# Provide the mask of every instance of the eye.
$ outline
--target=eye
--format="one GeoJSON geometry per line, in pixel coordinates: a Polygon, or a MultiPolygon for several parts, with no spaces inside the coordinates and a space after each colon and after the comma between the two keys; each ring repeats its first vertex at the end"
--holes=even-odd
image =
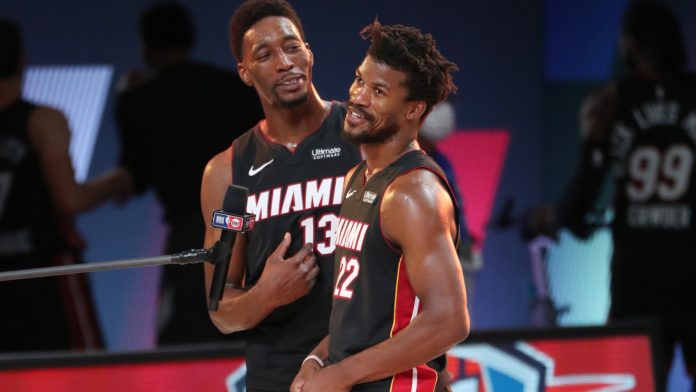
{"type": "Polygon", "coordinates": [[[271,57],[271,53],[269,52],[261,52],[256,55],[255,60],[259,62],[262,62],[267,60],[271,57]]]}
{"type": "Polygon", "coordinates": [[[380,88],[375,88],[374,90],[374,94],[377,96],[384,96],[385,94],[384,90],[383,90],[380,88]]]}
{"type": "Polygon", "coordinates": [[[296,43],[294,44],[292,44],[286,47],[286,52],[292,53],[297,52],[301,49],[301,45],[300,45],[296,43]]]}
{"type": "Polygon", "coordinates": [[[364,82],[362,78],[358,75],[357,76],[356,74],[354,83],[355,83],[359,86],[363,86],[364,84],[364,82]]]}

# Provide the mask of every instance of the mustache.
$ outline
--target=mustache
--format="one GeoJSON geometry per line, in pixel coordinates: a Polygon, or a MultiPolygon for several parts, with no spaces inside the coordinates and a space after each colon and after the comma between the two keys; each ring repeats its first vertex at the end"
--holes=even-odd
{"type": "Polygon", "coordinates": [[[355,105],[349,102],[349,106],[350,110],[358,114],[363,117],[369,122],[373,122],[374,120],[374,116],[368,113],[364,110],[358,106],[355,105]]]}
{"type": "Polygon", "coordinates": [[[277,87],[281,85],[285,82],[291,79],[302,78],[306,77],[303,73],[299,72],[290,72],[278,80],[274,83],[274,87],[277,87]]]}

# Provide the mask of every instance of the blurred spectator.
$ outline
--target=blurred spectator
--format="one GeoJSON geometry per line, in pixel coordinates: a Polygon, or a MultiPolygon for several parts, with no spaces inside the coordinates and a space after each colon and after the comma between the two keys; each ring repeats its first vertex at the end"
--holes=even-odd
{"type": "MultiPolygon", "coordinates": [[[[236,137],[254,125],[263,117],[258,99],[252,89],[242,83],[236,74],[208,65],[192,61],[190,55],[194,40],[194,27],[189,12],[177,3],[159,3],[147,9],[140,18],[140,34],[142,55],[149,68],[147,72],[131,71],[122,78],[117,104],[117,121],[121,131],[122,147],[121,161],[132,176],[136,193],[141,194],[152,187],[164,209],[164,219],[169,228],[165,252],[169,253],[202,247],[205,227],[200,211],[199,194],[203,170],[208,160],[219,152],[227,148],[236,137]]],[[[211,323],[207,313],[202,264],[183,266],[164,266],[163,271],[158,322],[158,344],[174,344],[220,340],[224,336],[211,323]]]]}
{"type": "Polygon", "coordinates": [[[676,342],[681,343],[688,371],[693,378],[696,373],[696,285],[692,284],[696,271],[696,223],[693,218],[696,205],[696,180],[693,169],[696,140],[696,76],[686,71],[687,59],[680,28],[674,15],[666,5],[657,1],[637,0],[630,2],[624,16],[620,42],[620,51],[626,66],[626,75],[585,100],[581,110],[581,153],[575,176],[556,208],[538,209],[532,216],[539,231],[552,232],[559,227],[565,227],[581,238],[589,238],[598,225],[586,218],[600,207],[606,179],[613,180],[613,202],[614,217],[611,227],[614,246],[611,267],[611,321],[652,317],[660,321],[665,365],[671,364],[676,342]]]}
{"type": "MultiPolygon", "coordinates": [[[[7,20],[0,20],[0,270],[4,271],[79,263],[83,243],[72,227],[74,215],[92,208],[112,197],[122,197],[130,191],[129,179],[124,170],[113,170],[95,179],[82,184],[76,182],[69,152],[70,132],[66,118],[57,110],[22,100],[22,78],[25,62],[21,34],[16,24],[7,20]]],[[[67,276],[5,282],[0,282],[0,299],[4,316],[0,321],[0,351],[35,351],[102,348],[102,342],[85,276],[80,274],[67,276]]]]}

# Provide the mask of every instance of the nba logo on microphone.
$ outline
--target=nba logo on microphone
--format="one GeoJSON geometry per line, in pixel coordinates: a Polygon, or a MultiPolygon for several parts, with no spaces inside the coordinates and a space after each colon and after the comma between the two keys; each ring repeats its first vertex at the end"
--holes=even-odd
{"type": "Polygon", "coordinates": [[[253,228],[255,221],[254,216],[250,214],[244,214],[240,215],[227,213],[221,210],[217,210],[213,212],[213,218],[210,226],[225,230],[230,230],[238,232],[245,232],[249,231],[253,228]]]}

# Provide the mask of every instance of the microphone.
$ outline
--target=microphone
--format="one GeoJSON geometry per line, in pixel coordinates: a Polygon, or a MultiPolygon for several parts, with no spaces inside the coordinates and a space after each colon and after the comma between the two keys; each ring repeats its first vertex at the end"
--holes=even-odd
{"type": "Polygon", "coordinates": [[[224,199],[222,209],[214,211],[211,226],[222,229],[220,240],[216,242],[211,254],[211,258],[210,262],[215,266],[212,279],[209,296],[209,310],[216,311],[223,294],[227,277],[232,249],[233,248],[237,232],[247,232],[252,229],[255,221],[255,215],[246,213],[246,207],[248,195],[248,188],[234,185],[230,185],[227,190],[224,199]]]}

